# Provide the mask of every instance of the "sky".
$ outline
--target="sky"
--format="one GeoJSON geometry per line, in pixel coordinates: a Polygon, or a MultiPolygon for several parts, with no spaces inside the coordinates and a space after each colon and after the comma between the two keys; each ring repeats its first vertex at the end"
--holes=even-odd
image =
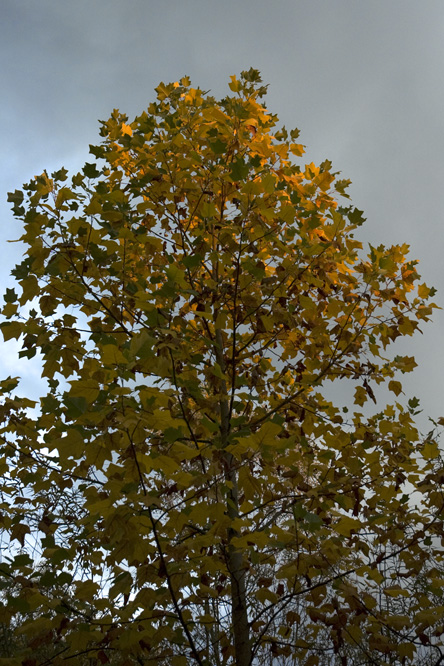
{"type": "MultiPolygon", "coordinates": [[[[13,218],[5,197],[35,175],[64,166],[73,173],[89,160],[88,145],[100,143],[98,120],[106,120],[115,107],[128,114],[130,120],[155,99],[154,86],[190,75],[192,83],[220,98],[227,94],[229,76],[254,66],[269,86],[266,105],[289,128],[298,127],[307,150],[302,162],[332,160],[335,171],[354,182],[349,191],[354,203],[368,219],[356,235],[366,245],[409,243],[424,281],[439,289],[434,301],[444,308],[443,216],[442,209],[444,138],[444,4],[443,0],[268,0],[117,0],[0,0],[0,156],[0,293],[15,283],[10,273],[24,248],[6,241],[20,237],[20,223],[13,218]]],[[[403,342],[399,352],[415,356],[419,367],[404,379],[407,397],[420,397],[424,416],[444,416],[443,391],[444,361],[443,345],[444,311],[436,311],[432,322],[423,327],[423,333],[403,342]]],[[[0,377],[22,375],[22,393],[36,397],[42,390],[39,362],[17,359],[15,343],[1,344],[0,377]]]]}

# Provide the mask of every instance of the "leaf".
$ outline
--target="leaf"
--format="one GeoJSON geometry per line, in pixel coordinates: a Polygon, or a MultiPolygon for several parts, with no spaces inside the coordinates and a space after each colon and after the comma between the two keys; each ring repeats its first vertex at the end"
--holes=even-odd
{"type": "Polygon", "coordinates": [[[125,594],[130,592],[133,584],[132,578],[130,573],[126,571],[123,571],[116,577],[110,589],[109,595],[113,599],[121,594],[125,594]]]}
{"type": "Polygon", "coordinates": [[[392,615],[387,618],[387,622],[390,627],[393,627],[396,631],[400,631],[411,626],[411,618],[406,615],[392,615]]]}
{"type": "Polygon", "coordinates": [[[402,394],[402,384],[399,382],[391,380],[388,385],[389,390],[391,390],[397,397],[401,392],[402,394]]]}
{"type": "Polygon", "coordinates": [[[235,162],[233,162],[230,168],[230,175],[233,181],[240,181],[247,177],[249,170],[249,166],[244,162],[243,158],[239,157],[235,162]]]}
{"type": "Polygon", "coordinates": [[[400,597],[398,596],[407,597],[411,596],[409,590],[400,587],[395,585],[396,586],[393,586],[387,587],[383,589],[383,593],[387,596],[392,597],[400,597]]]}
{"type": "Polygon", "coordinates": [[[421,610],[415,614],[414,619],[415,623],[423,624],[427,626],[433,626],[437,621],[440,613],[444,612],[444,606],[436,606],[438,607],[425,609],[421,610]]]}
{"type": "Polygon", "coordinates": [[[278,601],[278,596],[273,592],[267,588],[259,588],[255,594],[256,599],[261,603],[264,604],[268,602],[273,604],[278,601]]]}
{"type": "Polygon", "coordinates": [[[232,90],[233,92],[237,92],[240,91],[241,87],[241,83],[237,80],[235,76],[234,75],[229,77],[231,80],[229,84],[230,90],[232,90]]]}
{"type": "Polygon", "coordinates": [[[66,180],[68,176],[68,171],[63,167],[58,170],[52,173],[51,176],[54,180],[58,181],[62,181],[62,182],[66,180]]]}
{"type": "Polygon", "coordinates": [[[166,475],[169,476],[179,470],[180,468],[177,462],[171,458],[167,456],[161,455],[156,458],[151,460],[151,467],[156,470],[161,472],[166,475]]]}
{"type": "Polygon", "coordinates": [[[16,321],[9,321],[7,322],[1,322],[0,326],[3,336],[5,342],[12,339],[18,339],[22,333],[23,326],[20,322],[16,321]]]}
{"type": "Polygon", "coordinates": [[[131,126],[127,125],[124,123],[122,123],[122,134],[132,136],[133,132],[131,126]]]}
{"type": "Polygon", "coordinates": [[[14,289],[6,288],[6,291],[3,297],[6,303],[14,303],[17,299],[17,295],[14,289]]]}
{"type": "Polygon", "coordinates": [[[82,170],[84,174],[87,178],[96,178],[99,176],[100,172],[96,167],[95,163],[90,163],[86,162],[82,170]]]}
{"type": "Polygon", "coordinates": [[[348,218],[352,224],[356,226],[360,226],[364,223],[366,218],[363,217],[363,211],[358,210],[357,208],[353,208],[348,214],[348,218]]]}
{"type": "Polygon", "coordinates": [[[437,442],[431,441],[426,441],[423,446],[421,450],[422,456],[425,460],[430,460],[438,458],[440,454],[440,451],[437,442]]]}
{"type": "Polygon", "coordinates": [[[8,393],[17,388],[19,382],[19,378],[15,377],[13,378],[9,376],[6,380],[1,380],[0,383],[0,389],[2,393],[8,393]]]}
{"type": "Polygon", "coordinates": [[[59,188],[57,195],[55,205],[56,208],[60,208],[65,202],[76,198],[75,193],[71,189],[66,187],[59,188]]]}
{"type": "Polygon", "coordinates": [[[222,155],[226,152],[227,148],[227,144],[222,142],[219,138],[215,141],[210,143],[210,146],[214,154],[218,155],[222,155]]]}
{"type": "Polygon", "coordinates": [[[11,541],[15,540],[19,541],[20,544],[23,548],[25,544],[25,539],[26,535],[31,533],[30,527],[26,524],[22,523],[17,523],[12,526],[10,534],[11,541]]]}
{"type": "Polygon", "coordinates": [[[102,362],[106,365],[116,365],[121,363],[126,364],[127,360],[117,346],[113,344],[105,344],[102,348],[101,354],[102,362]]]}
{"type": "Polygon", "coordinates": [[[89,204],[85,207],[85,213],[88,215],[94,215],[99,214],[102,210],[102,206],[98,198],[96,197],[92,197],[89,204]]]}
{"type": "Polygon", "coordinates": [[[354,400],[355,404],[360,405],[358,406],[363,406],[367,400],[367,392],[364,387],[359,386],[355,388],[354,400]]]}
{"type": "Polygon", "coordinates": [[[415,646],[410,642],[403,642],[405,643],[400,643],[397,647],[397,651],[401,658],[407,658],[413,660],[414,656],[416,652],[415,646]]]}
{"type": "Polygon", "coordinates": [[[76,596],[78,599],[87,601],[91,602],[94,598],[99,590],[100,589],[98,583],[90,579],[91,580],[78,581],[75,583],[76,591],[76,596]]]}
{"type": "Polygon", "coordinates": [[[201,265],[204,258],[204,257],[198,254],[192,254],[194,255],[184,256],[182,260],[183,264],[188,268],[195,268],[201,265]]]}
{"type": "Polygon", "coordinates": [[[314,530],[318,530],[322,525],[323,522],[321,517],[318,515],[314,514],[310,512],[307,512],[304,517],[305,522],[314,530]]]}
{"type": "Polygon", "coordinates": [[[83,396],[73,396],[67,395],[64,400],[64,404],[66,408],[66,413],[67,417],[71,419],[75,419],[85,413],[87,409],[88,405],[86,398],[83,396]]]}
{"type": "MultiPolygon", "coordinates": [[[[69,394],[71,399],[80,397],[84,400],[86,404],[92,404],[96,400],[99,395],[99,388],[96,382],[92,381],[70,381],[71,387],[69,394]]],[[[81,403],[77,403],[80,408],[81,403]]]]}
{"type": "Polygon", "coordinates": [[[432,289],[428,288],[426,284],[422,284],[418,286],[418,294],[419,298],[427,299],[429,297],[431,290],[432,289]]]}
{"type": "Polygon", "coordinates": [[[345,516],[342,516],[339,520],[334,526],[335,531],[341,535],[347,537],[349,537],[352,532],[360,529],[361,525],[360,520],[345,516]]]}
{"type": "Polygon", "coordinates": [[[397,356],[394,360],[398,369],[400,369],[402,373],[411,372],[417,365],[416,361],[415,361],[414,357],[410,357],[406,356],[403,357],[397,356]]]}
{"type": "Polygon", "coordinates": [[[23,202],[24,196],[23,192],[19,190],[15,190],[14,192],[8,192],[7,197],[7,201],[16,204],[14,205],[19,205],[23,202]]]}

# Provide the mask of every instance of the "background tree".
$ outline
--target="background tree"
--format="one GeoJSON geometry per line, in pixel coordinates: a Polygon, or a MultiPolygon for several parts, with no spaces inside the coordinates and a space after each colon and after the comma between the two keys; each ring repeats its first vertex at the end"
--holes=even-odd
{"type": "Polygon", "coordinates": [[[365,416],[362,408],[383,383],[398,397],[403,389],[395,375],[414,369],[413,357],[388,355],[387,348],[399,337],[412,335],[431,315],[433,290],[419,283],[415,262],[406,259],[407,246],[371,247],[366,257],[353,234],[363,221],[360,210],[338,203],[350,181],[336,179],[329,161],[298,167],[293,160],[304,153],[296,130],[288,133],[260,101],[266,91],[255,69],[230,78],[232,94],[219,102],[184,80],[157,88],[157,101],[132,122],[116,110],[101,129],[103,143],[90,149],[96,159],[68,182],[66,169],[39,176],[10,196],[15,215],[24,222],[25,259],[13,272],[21,291],[6,290],[2,329],[5,340],[21,338],[22,358],[40,353],[49,390],[37,405],[13,395],[18,381],[9,378],[2,383],[2,523],[13,556],[1,565],[6,602],[0,619],[7,624],[20,614],[21,653],[16,664],[162,664],[167,665],[334,664],[441,663],[442,569],[442,465],[433,433],[421,440],[412,420],[418,403],[389,405],[377,415],[365,416]],[[332,382],[355,384],[354,405],[341,410],[322,394],[332,382]],[[51,656],[35,654],[37,641],[51,644],[51,656]],[[35,557],[14,556],[15,542],[35,557]]]}

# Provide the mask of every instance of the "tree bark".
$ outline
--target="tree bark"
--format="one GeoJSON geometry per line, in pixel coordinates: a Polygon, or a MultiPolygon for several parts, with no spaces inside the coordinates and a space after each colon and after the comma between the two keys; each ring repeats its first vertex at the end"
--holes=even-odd
{"type": "MultiPolygon", "coordinates": [[[[232,538],[240,535],[236,530],[229,527],[228,542],[228,567],[230,572],[231,590],[232,618],[236,666],[250,666],[252,657],[251,648],[250,632],[248,618],[245,572],[242,551],[232,544],[232,538]]],[[[239,515],[237,472],[234,466],[234,458],[228,453],[226,461],[229,466],[227,478],[231,482],[232,487],[227,504],[227,513],[233,522],[239,515]]]]}
{"type": "MultiPolygon", "coordinates": [[[[228,530],[228,568],[230,576],[231,590],[231,606],[232,628],[234,641],[235,661],[235,666],[251,666],[252,656],[246,592],[245,570],[242,551],[232,543],[233,538],[239,536],[239,532],[231,526],[228,530]]],[[[226,479],[231,487],[227,497],[227,513],[232,523],[239,517],[238,476],[235,460],[231,453],[225,451],[224,458],[226,479]]],[[[221,379],[220,386],[221,395],[220,408],[222,449],[225,449],[229,442],[229,403],[226,382],[221,379]]],[[[223,373],[225,374],[225,365],[223,353],[223,341],[221,331],[216,330],[216,359],[223,373]]]]}

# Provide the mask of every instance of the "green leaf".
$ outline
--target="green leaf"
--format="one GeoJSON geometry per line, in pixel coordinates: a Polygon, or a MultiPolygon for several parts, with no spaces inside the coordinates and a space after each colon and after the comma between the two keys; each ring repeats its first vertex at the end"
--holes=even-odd
{"type": "Polygon", "coordinates": [[[88,407],[88,404],[86,398],[82,396],[72,396],[66,395],[64,399],[64,404],[66,408],[66,414],[69,419],[75,419],[85,413],[88,407]]]}
{"type": "Polygon", "coordinates": [[[29,525],[22,523],[15,523],[11,529],[10,536],[11,541],[15,540],[19,541],[20,545],[24,547],[26,535],[30,534],[31,531],[29,525]]]}
{"type": "Polygon", "coordinates": [[[15,190],[14,192],[9,192],[7,195],[7,201],[10,202],[14,203],[15,205],[19,205],[23,202],[24,196],[23,192],[19,190],[15,190]]]}
{"type": "Polygon", "coordinates": [[[18,386],[19,382],[19,378],[15,377],[16,378],[13,378],[9,376],[6,380],[1,380],[0,383],[0,391],[3,393],[8,393],[15,389],[18,386]]]}
{"type": "Polygon", "coordinates": [[[47,395],[41,399],[41,407],[43,413],[50,413],[54,412],[58,409],[59,405],[59,400],[55,396],[51,395],[47,395]]]}
{"type": "Polygon", "coordinates": [[[6,291],[3,297],[6,303],[14,303],[17,299],[17,295],[14,289],[6,288],[6,291]]]}
{"type": "Polygon", "coordinates": [[[304,517],[304,521],[314,530],[318,530],[322,525],[323,523],[322,519],[319,515],[311,513],[312,512],[307,512],[304,517]]]}
{"type": "Polygon", "coordinates": [[[184,256],[182,260],[182,263],[188,268],[195,268],[201,265],[203,260],[202,256],[198,254],[194,254],[192,255],[184,256]]]}
{"type": "Polygon", "coordinates": [[[249,165],[247,165],[242,157],[239,157],[236,161],[231,164],[230,171],[230,175],[233,181],[241,181],[247,177],[249,172],[249,165]]]}
{"type": "Polygon", "coordinates": [[[183,433],[181,429],[174,428],[172,427],[168,427],[170,428],[166,428],[163,434],[166,441],[170,443],[174,443],[175,442],[179,439],[183,437],[183,433]]]}
{"type": "Polygon", "coordinates": [[[97,169],[96,164],[92,163],[85,163],[85,164],[82,170],[84,174],[87,178],[95,178],[99,176],[101,172],[97,169]]]}
{"type": "Polygon", "coordinates": [[[68,171],[63,166],[62,168],[52,173],[51,176],[54,180],[58,181],[62,181],[62,182],[66,180],[68,175],[68,171]]]}
{"type": "Polygon", "coordinates": [[[222,155],[226,153],[227,148],[227,144],[223,142],[219,139],[215,140],[217,141],[211,142],[210,141],[210,146],[214,154],[218,155],[222,155]]]}
{"type": "Polygon", "coordinates": [[[363,217],[363,211],[360,210],[356,208],[353,208],[348,214],[348,218],[351,223],[356,226],[361,226],[365,222],[366,218],[363,217]]]}

